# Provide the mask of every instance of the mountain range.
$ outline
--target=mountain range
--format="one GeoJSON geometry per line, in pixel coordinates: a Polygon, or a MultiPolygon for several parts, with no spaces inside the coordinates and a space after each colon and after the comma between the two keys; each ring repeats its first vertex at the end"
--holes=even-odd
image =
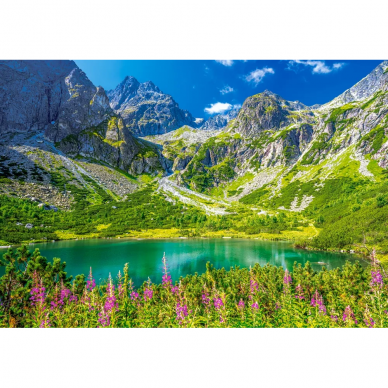
{"type": "Polygon", "coordinates": [[[268,90],[247,98],[242,106],[206,120],[195,118],[187,111],[180,108],[172,96],[165,94],[151,82],[141,83],[129,75],[113,90],[107,92],[101,87],[96,87],[73,61],[0,61],[0,176],[5,179],[0,189],[3,194],[25,198],[33,196],[64,209],[69,209],[81,198],[91,204],[101,202],[105,195],[119,202],[151,180],[159,181],[159,189],[169,198],[185,200],[213,214],[226,214],[228,205],[236,201],[300,212],[308,207],[331,179],[359,177],[372,182],[381,180],[388,163],[388,62],[384,61],[366,77],[328,103],[309,107],[299,102],[288,101],[268,90]],[[302,187],[309,182],[313,182],[313,188],[306,191],[302,187]],[[214,204],[211,208],[203,203],[204,198],[214,204]]]}

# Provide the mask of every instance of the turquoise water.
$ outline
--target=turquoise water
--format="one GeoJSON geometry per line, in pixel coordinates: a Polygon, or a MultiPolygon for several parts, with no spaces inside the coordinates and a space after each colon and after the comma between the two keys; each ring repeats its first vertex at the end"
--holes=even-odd
{"type": "MultiPolygon", "coordinates": [[[[57,256],[67,263],[67,272],[74,276],[82,273],[87,274],[91,266],[95,279],[100,281],[106,279],[110,274],[115,277],[120,269],[123,273],[124,264],[128,261],[130,275],[137,286],[149,277],[154,282],[160,282],[162,275],[162,264],[161,260],[165,251],[173,280],[178,280],[180,276],[206,272],[206,262],[210,261],[217,268],[224,268],[228,269],[233,266],[248,267],[257,263],[264,265],[268,263],[290,269],[291,271],[294,261],[304,264],[309,260],[315,270],[319,270],[322,266],[316,262],[325,262],[327,269],[341,267],[347,259],[353,262],[358,261],[363,265],[368,265],[365,261],[357,259],[352,255],[300,250],[293,248],[291,243],[254,240],[232,239],[201,239],[125,240],[111,240],[97,239],[93,240],[65,241],[28,246],[32,250],[38,247],[43,255],[50,260],[57,256]]],[[[0,252],[1,256],[6,250],[1,248],[0,252]]]]}

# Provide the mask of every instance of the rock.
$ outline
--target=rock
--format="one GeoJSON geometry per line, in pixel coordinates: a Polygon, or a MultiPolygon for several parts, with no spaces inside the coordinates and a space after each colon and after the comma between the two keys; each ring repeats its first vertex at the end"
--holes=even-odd
{"type": "Polygon", "coordinates": [[[360,81],[327,104],[321,106],[321,109],[334,108],[355,101],[359,101],[367,98],[371,96],[379,90],[387,90],[388,73],[384,71],[388,68],[388,61],[384,61],[375,68],[375,69],[360,81]]]}
{"type": "Polygon", "coordinates": [[[218,130],[224,128],[229,122],[231,120],[237,117],[239,110],[239,108],[234,108],[227,112],[227,113],[215,115],[210,117],[210,118],[203,122],[203,123],[199,128],[199,129],[206,130],[218,130]]]}
{"type": "Polygon", "coordinates": [[[245,136],[254,137],[258,137],[264,130],[269,130],[285,128],[296,122],[313,122],[314,115],[311,109],[299,102],[294,102],[288,101],[277,95],[269,91],[263,92],[247,98],[242,106],[234,123],[237,132],[245,136]],[[293,115],[293,112],[304,110],[307,112],[302,115],[293,115]]]}
{"type": "Polygon", "coordinates": [[[29,223],[28,222],[25,226],[25,228],[29,229],[33,228],[33,224],[29,223]]]}
{"type": "Polygon", "coordinates": [[[108,95],[112,109],[123,118],[124,122],[133,134],[137,136],[143,136],[161,134],[174,130],[184,125],[197,126],[195,118],[187,111],[180,109],[179,106],[170,95],[165,94],[156,86],[151,82],[140,83],[133,77],[126,77],[114,90],[108,91],[108,95]]]}
{"type": "Polygon", "coordinates": [[[72,61],[1,61],[0,62],[0,99],[2,107],[8,107],[1,110],[0,135],[16,131],[30,135],[35,133],[42,134],[49,140],[55,143],[64,153],[71,155],[83,154],[127,170],[131,161],[139,151],[138,147],[134,139],[120,118],[114,112],[109,104],[109,100],[103,88],[94,86],[83,71],[72,61]]]}
{"type": "Polygon", "coordinates": [[[177,170],[181,170],[185,169],[188,164],[192,159],[192,156],[188,155],[184,157],[177,157],[174,161],[172,168],[175,172],[177,170]]]}

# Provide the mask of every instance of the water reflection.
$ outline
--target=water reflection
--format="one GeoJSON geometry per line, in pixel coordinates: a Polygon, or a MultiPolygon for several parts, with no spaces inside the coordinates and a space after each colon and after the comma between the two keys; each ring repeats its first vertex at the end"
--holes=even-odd
{"type": "MultiPolygon", "coordinates": [[[[330,269],[342,266],[347,259],[353,262],[358,260],[351,255],[323,252],[314,252],[294,249],[290,243],[235,239],[204,239],[182,240],[169,239],[165,240],[92,240],[70,241],[42,244],[37,244],[31,248],[39,248],[44,256],[51,260],[55,257],[59,257],[67,263],[67,272],[74,276],[81,273],[89,273],[89,266],[93,268],[94,277],[98,280],[106,279],[110,272],[114,278],[120,269],[122,273],[124,263],[129,262],[130,275],[137,286],[149,277],[154,282],[161,282],[162,268],[161,259],[165,251],[173,281],[186,274],[203,273],[206,269],[206,264],[209,260],[215,267],[228,269],[233,266],[248,267],[258,263],[263,266],[267,263],[291,269],[295,261],[304,265],[307,261],[311,262],[314,269],[318,271],[321,267],[318,262],[327,262],[326,268],[330,269]]],[[[367,265],[365,261],[360,261],[363,266],[367,265]]]]}

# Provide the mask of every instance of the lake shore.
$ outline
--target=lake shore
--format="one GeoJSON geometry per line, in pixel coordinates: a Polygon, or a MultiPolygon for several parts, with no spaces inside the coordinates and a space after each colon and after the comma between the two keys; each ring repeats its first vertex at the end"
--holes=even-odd
{"type": "MultiPolygon", "coordinates": [[[[305,246],[299,246],[296,242],[302,238],[306,241],[310,240],[319,233],[317,229],[311,225],[307,227],[303,227],[298,231],[283,231],[278,234],[263,233],[257,234],[247,234],[243,232],[232,230],[227,230],[203,233],[199,235],[193,235],[191,231],[184,231],[175,228],[171,229],[151,229],[139,231],[132,231],[127,234],[109,237],[102,237],[96,233],[85,235],[77,235],[70,232],[57,232],[60,238],[52,241],[42,240],[38,240],[12,245],[14,247],[25,245],[34,246],[32,245],[43,243],[88,240],[154,240],[173,239],[182,240],[205,239],[229,239],[270,241],[275,242],[283,242],[294,243],[295,249],[305,250],[313,252],[323,252],[351,254],[355,257],[368,261],[370,256],[363,251],[355,249],[340,250],[335,248],[324,250],[320,250],[307,245],[305,246]],[[189,232],[188,237],[181,232],[189,232]]],[[[388,255],[383,255],[379,254],[378,259],[382,262],[388,262],[388,255]]],[[[6,250],[7,246],[1,247],[6,250]]]]}

